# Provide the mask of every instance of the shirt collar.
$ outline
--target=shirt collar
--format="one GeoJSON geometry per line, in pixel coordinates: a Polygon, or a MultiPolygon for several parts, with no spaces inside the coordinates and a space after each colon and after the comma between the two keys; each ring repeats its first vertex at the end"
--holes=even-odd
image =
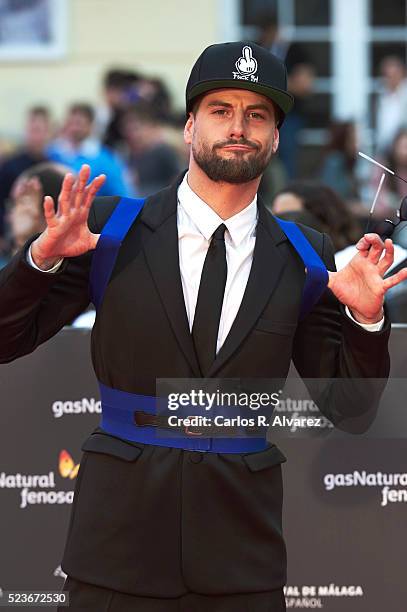
{"type": "Polygon", "coordinates": [[[88,137],[76,145],[64,138],[56,139],[54,142],[57,148],[61,151],[66,155],[76,156],[93,157],[97,156],[100,152],[101,147],[97,140],[92,137],[88,137]]]}
{"type": "Polygon", "coordinates": [[[187,181],[188,174],[187,172],[178,188],[178,198],[179,204],[184,210],[206,240],[210,239],[214,232],[220,224],[224,223],[227,229],[231,239],[236,247],[249,235],[253,232],[257,222],[257,193],[251,203],[241,211],[226,220],[224,220],[203,200],[192,190],[187,181]]]}

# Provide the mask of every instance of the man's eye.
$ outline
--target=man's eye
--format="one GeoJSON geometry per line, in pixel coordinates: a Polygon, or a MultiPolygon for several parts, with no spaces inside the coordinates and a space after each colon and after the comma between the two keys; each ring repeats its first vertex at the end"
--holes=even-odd
{"type": "Polygon", "coordinates": [[[224,109],[218,109],[214,111],[214,114],[223,115],[224,115],[228,112],[224,109]]]}
{"type": "Polygon", "coordinates": [[[250,117],[251,117],[255,119],[263,119],[264,117],[263,115],[257,112],[252,112],[250,113],[250,117]]]}

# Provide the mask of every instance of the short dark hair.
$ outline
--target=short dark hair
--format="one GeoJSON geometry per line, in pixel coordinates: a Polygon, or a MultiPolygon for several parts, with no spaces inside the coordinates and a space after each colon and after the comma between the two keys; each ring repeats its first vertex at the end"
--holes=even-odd
{"type": "Polygon", "coordinates": [[[287,193],[292,194],[301,200],[304,210],[311,214],[318,222],[318,230],[330,235],[336,252],[348,246],[356,243],[360,236],[360,231],[357,223],[346,203],[336,192],[327,185],[316,181],[302,180],[289,183],[274,195],[272,207],[277,197],[287,193]]]}
{"type": "Polygon", "coordinates": [[[190,108],[189,108],[188,112],[191,112],[195,118],[195,116],[198,111],[203,98],[205,96],[205,92],[195,97],[191,102],[190,108]]]}
{"type": "Polygon", "coordinates": [[[103,80],[103,85],[105,89],[111,88],[124,89],[131,85],[135,83],[140,79],[140,75],[134,72],[128,70],[120,69],[111,69],[105,73],[103,80]]]}
{"type": "Polygon", "coordinates": [[[86,103],[73,103],[69,108],[69,114],[82,114],[88,119],[90,123],[93,123],[95,117],[95,113],[94,109],[90,104],[86,103]]]}
{"type": "Polygon", "coordinates": [[[158,115],[157,111],[153,105],[141,100],[124,111],[122,117],[122,122],[134,119],[138,120],[143,123],[156,124],[160,122],[160,119],[158,115]]]}
{"type": "MultiPolygon", "coordinates": [[[[25,171],[17,178],[17,181],[35,177],[39,180],[42,189],[41,200],[45,195],[49,195],[53,198],[55,211],[57,211],[59,194],[61,190],[64,177],[70,170],[69,168],[57,163],[47,161],[36,164],[25,171]]],[[[41,213],[42,211],[42,204],[41,206],[41,213]]]]}
{"type": "Polygon", "coordinates": [[[45,106],[39,105],[31,107],[28,111],[28,115],[30,118],[37,117],[43,118],[45,120],[49,120],[50,118],[50,113],[49,109],[45,106]]]}

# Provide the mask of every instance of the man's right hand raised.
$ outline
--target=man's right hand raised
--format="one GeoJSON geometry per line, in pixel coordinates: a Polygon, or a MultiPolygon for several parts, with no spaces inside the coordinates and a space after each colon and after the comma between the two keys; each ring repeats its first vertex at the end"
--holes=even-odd
{"type": "Polygon", "coordinates": [[[73,175],[69,173],[65,176],[58,200],[58,209],[56,214],[53,199],[49,196],[44,197],[43,209],[47,226],[43,233],[31,244],[31,255],[35,264],[43,270],[50,270],[61,258],[79,256],[95,248],[100,235],[90,232],[87,221],[90,207],[98,191],[103,184],[106,178],[103,174],[95,178],[90,184],[86,186],[90,175],[90,169],[89,165],[83,165],[76,183],[73,175]]]}

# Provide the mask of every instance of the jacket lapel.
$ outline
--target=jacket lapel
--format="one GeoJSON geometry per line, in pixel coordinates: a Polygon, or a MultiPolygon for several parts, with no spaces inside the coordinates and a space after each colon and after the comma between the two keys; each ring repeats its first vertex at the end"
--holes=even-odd
{"type": "Polygon", "coordinates": [[[286,262],[279,250],[278,246],[287,239],[277,222],[259,199],[258,204],[259,216],[256,231],[256,239],[251,270],[240,307],[228,335],[208,373],[208,377],[213,377],[236,350],[254,326],[268,302],[277,285],[286,262]]]}
{"type": "MultiPolygon", "coordinates": [[[[200,371],[189,327],[183,294],[179,263],[177,219],[177,189],[183,178],[183,173],[171,186],[148,198],[139,219],[151,230],[149,235],[143,242],[143,248],[148,266],[178,342],[196,377],[201,377],[200,371]]],[[[277,285],[286,262],[279,250],[279,245],[287,240],[283,231],[259,198],[258,203],[258,221],[256,231],[256,240],[250,274],[240,307],[228,335],[207,376],[212,378],[237,349],[254,326],[268,302],[277,285]]]]}
{"type": "Polygon", "coordinates": [[[184,175],[168,188],[151,197],[147,200],[140,217],[141,221],[151,230],[150,234],[143,242],[143,248],[148,266],[178,342],[196,377],[201,376],[190,332],[183,294],[179,263],[177,219],[177,189],[184,175]]]}

